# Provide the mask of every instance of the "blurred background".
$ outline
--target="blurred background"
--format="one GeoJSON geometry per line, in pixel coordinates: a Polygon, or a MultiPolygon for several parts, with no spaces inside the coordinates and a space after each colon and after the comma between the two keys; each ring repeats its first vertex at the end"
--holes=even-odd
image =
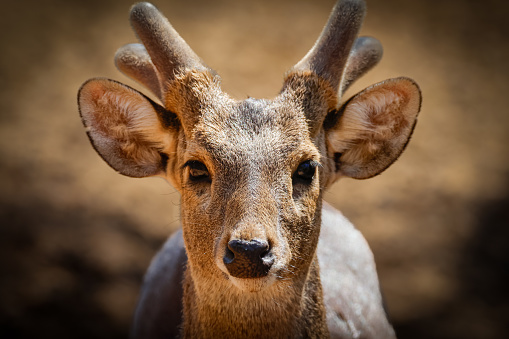
{"type": "MultiPolygon", "coordinates": [[[[0,302],[0,338],[126,338],[142,278],[150,260],[168,235],[179,226],[179,194],[160,179],[131,179],[117,174],[98,157],[89,143],[77,113],[76,95],[81,83],[94,76],[109,77],[141,88],[114,69],[113,56],[119,46],[136,41],[127,20],[131,1],[28,0],[5,2],[0,13],[0,302]]],[[[355,84],[345,99],[368,85],[401,74],[417,80],[423,92],[423,107],[414,135],[404,155],[382,175],[366,181],[344,180],[331,187],[325,199],[344,212],[365,235],[375,254],[383,291],[399,338],[509,338],[509,84],[509,27],[506,20],[508,6],[499,1],[368,0],[368,13],[361,34],[378,37],[386,51],[380,65],[355,84]]],[[[284,73],[308,51],[321,31],[335,0],[238,1],[158,0],[154,1],[194,50],[223,77],[223,88],[236,98],[276,96],[280,88],[284,73]]]]}

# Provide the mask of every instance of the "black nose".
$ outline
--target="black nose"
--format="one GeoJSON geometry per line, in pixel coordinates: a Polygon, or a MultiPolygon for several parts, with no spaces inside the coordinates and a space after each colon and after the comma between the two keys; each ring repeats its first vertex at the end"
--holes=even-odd
{"type": "Polygon", "coordinates": [[[271,267],[274,262],[274,257],[271,252],[268,242],[256,240],[247,241],[243,240],[230,240],[226,249],[223,261],[228,271],[233,277],[242,278],[257,278],[266,276],[271,267]]]}

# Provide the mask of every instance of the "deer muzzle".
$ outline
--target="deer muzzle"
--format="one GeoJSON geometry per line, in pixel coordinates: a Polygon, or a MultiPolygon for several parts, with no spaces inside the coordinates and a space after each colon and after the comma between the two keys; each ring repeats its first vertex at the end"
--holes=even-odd
{"type": "Polygon", "coordinates": [[[230,275],[236,278],[241,278],[245,279],[254,278],[261,278],[267,276],[267,275],[275,260],[270,244],[264,240],[252,240],[248,241],[244,240],[235,239],[229,241],[223,258],[223,262],[230,275]]]}

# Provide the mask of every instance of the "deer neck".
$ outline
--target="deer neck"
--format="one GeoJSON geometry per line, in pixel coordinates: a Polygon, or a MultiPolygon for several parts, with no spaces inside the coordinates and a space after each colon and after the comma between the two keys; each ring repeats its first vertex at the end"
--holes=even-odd
{"type": "Polygon", "coordinates": [[[231,284],[228,280],[220,281],[200,277],[198,272],[194,272],[192,265],[188,265],[183,282],[184,290],[183,300],[184,310],[183,338],[217,338],[221,337],[236,338],[265,338],[269,337],[278,338],[289,337],[287,338],[314,337],[321,338],[328,337],[325,314],[322,297],[322,289],[319,276],[318,260],[315,255],[308,272],[302,279],[294,281],[278,281],[275,285],[260,292],[243,292],[231,284]]]}

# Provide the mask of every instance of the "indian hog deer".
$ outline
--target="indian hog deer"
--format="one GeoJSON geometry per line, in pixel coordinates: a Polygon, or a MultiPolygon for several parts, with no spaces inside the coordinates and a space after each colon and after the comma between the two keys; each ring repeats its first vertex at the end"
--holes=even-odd
{"type": "Polygon", "coordinates": [[[341,177],[364,179],[377,175],[395,161],[406,146],[415,125],[421,102],[420,89],[414,81],[404,77],[386,80],[369,87],[342,103],[342,93],[359,77],[375,65],[383,55],[380,43],[372,37],[357,37],[365,12],[365,2],[358,0],[340,0],[335,6],[323,31],[307,55],[287,73],[280,93],[272,100],[257,99],[235,100],[221,90],[219,76],[202,62],[157,9],[149,3],[137,3],[130,11],[131,24],[141,42],[120,47],[115,57],[116,67],[152,91],[160,102],[155,102],[137,90],[110,79],[95,78],[83,83],[78,96],[80,113],[93,147],[114,170],[131,177],[162,176],[180,192],[182,230],[171,236],[148,269],[135,315],[132,332],[133,338],[394,338],[395,334],[384,311],[373,256],[364,238],[341,213],[322,201],[324,191],[341,177]]]}

